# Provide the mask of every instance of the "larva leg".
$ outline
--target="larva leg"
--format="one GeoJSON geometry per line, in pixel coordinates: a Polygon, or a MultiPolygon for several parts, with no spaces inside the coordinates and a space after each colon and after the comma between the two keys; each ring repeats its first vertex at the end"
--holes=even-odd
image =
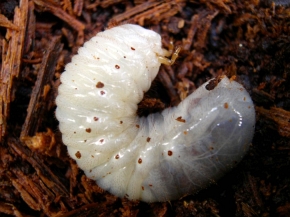
{"type": "MultiPolygon", "coordinates": [[[[171,57],[171,59],[169,59],[163,56],[158,56],[158,61],[163,64],[167,65],[171,65],[174,64],[175,60],[176,60],[181,49],[179,46],[174,52],[171,57]]],[[[171,45],[170,48],[168,49],[171,49],[171,45]]],[[[170,51],[171,50],[167,51],[170,52],[170,51]]],[[[173,44],[172,45],[173,47],[173,44]]]]}
{"type": "Polygon", "coordinates": [[[168,57],[172,55],[174,49],[174,45],[172,40],[171,40],[168,47],[169,49],[170,50],[164,49],[163,48],[164,56],[167,57],[168,57]]]}

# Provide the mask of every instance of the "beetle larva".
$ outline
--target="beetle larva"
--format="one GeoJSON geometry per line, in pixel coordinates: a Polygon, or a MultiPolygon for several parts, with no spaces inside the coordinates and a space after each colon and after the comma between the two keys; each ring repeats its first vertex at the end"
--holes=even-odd
{"type": "Polygon", "coordinates": [[[99,33],[80,48],[77,55],[72,58],[72,62],[66,65],[65,71],[61,76],[61,84],[58,90],[56,115],[64,144],[67,146],[70,155],[89,178],[96,180],[99,186],[117,196],[149,202],[172,200],[197,191],[206,186],[218,178],[240,161],[247,151],[253,136],[255,121],[255,115],[253,103],[248,93],[239,83],[230,80],[225,76],[211,88],[213,80],[206,82],[176,107],[168,108],[161,113],[151,114],[147,117],[140,117],[136,115],[137,105],[142,99],[144,94],[150,87],[152,80],[156,77],[161,63],[168,52],[162,49],[161,38],[159,34],[136,25],[126,24],[99,33]]]}

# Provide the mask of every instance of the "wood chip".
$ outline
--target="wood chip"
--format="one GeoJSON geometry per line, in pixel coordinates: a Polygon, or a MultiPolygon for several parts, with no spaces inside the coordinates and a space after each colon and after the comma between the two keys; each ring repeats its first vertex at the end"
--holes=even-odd
{"type": "Polygon", "coordinates": [[[5,17],[4,15],[0,14],[0,26],[15,30],[18,30],[19,28],[18,26],[14,24],[5,17]]]}
{"type": "Polygon", "coordinates": [[[267,123],[267,126],[273,129],[278,131],[281,136],[290,138],[290,112],[280,108],[274,107],[269,108],[271,109],[266,109],[262,107],[256,107],[256,111],[257,111],[259,116],[260,114],[267,123]]]}
{"type": "Polygon", "coordinates": [[[36,0],[34,0],[34,2],[42,11],[46,11],[50,12],[64,21],[70,25],[71,27],[79,32],[83,31],[85,27],[82,23],[59,7],[53,4],[48,1],[36,0]]]}
{"type": "MultiPolygon", "coordinates": [[[[121,1],[103,0],[0,0],[0,47],[2,54],[0,58],[0,181],[0,216],[30,217],[35,216],[151,216],[220,216],[230,210],[232,216],[289,216],[289,182],[290,131],[289,40],[290,30],[289,25],[290,15],[288,6],[274,6],[278,1],[262,1],[254,0],[240,1],[218,0],[148,0],[121,1]],[[242,162],[226,177],[195,195],[186,195],[178,200],[162,203],[147,204],[122,198],[118,198],[98,187],[95,181],[88,179],[78,167],[75,161],[69,157],[58,129],[58,123],[54,116],[56,95],[60,76],[66,65],[84,42],[99,32],[121,23],[134,23],[141,24],[159,33],[162,39],[163,47],[168,49],[171,40],[178,47],[182,48],[176,61],[172,66],[162,66],[150,89],[138,105],[138,114],[142,116],[161,111],[168,107],[176,105],[183,99],[210,78],[224,76],[236,76],[235,80],[243,84],[250,94],[255,104],[257,123],[255,127],[255,134],[249,152],[242,162]],[[224,203],[225,196],[230,203],[224,203]]],[[[185,117],[175,117],[180,125],[184,125],[185,117]]],[[[194,99],[191,106],[198,106],[199,99],[194,99]]],[[[214,88],[219,79],[206,88],[214,88]]],[[[119,124],[125,124],[127,119],[122,119],[119,124]]],[[[180,133],[189,134],[186,129],[180,133]]]]}
{"type": "Polygon", "coordinates": [[[13,80],[18,77],[20,72],[21,60],[23,52],[25,35],[26,28],[28,15],[28,0],[20,0],[20,7],[15,9],[15,12],[13,24],[19,28],[18,30],[11,29],[7,29],[6,40],[3,40],[2,61],[2,66],[0,76],[1,85],[0,90],[0,126],[0,142],[3,141],[3,137],[5,136],[6,132],[7,125],[7,121],[9,117],[10,109],[10,103],[14,100],[13,80]]]}
{"type": "Polygon", "coordinates": [[[40,120],[42,119],[40,117],[44,115],[47,108],[47,102],[46,98],[47,94],[47,88],[51,90],[52,81],[54,74],[57,61],[61,51],[62,51],[63,46],[60,42],[60,37],[54,37],[51,41],[42,60],[42,61],[35,85],[33,89],[27,112],[27,114],[21,133],[20,137],[21,139],[27,136],[31,136],[35,134],[38,130],[41,124],[40,120]]]}

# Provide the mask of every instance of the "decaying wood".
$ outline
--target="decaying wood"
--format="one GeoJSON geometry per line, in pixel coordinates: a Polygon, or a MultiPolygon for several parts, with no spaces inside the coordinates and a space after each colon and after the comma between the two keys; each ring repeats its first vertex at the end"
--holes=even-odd
{"type": "Polygon", "coordinates": [[[31,136],[36,134],[39,129],[39,125],[41,125],[41,117],[45,114],[44,111],[47,108],[48,104],[47,98],[49,93],[52,89],[52,80],[54,76],[55,69],[56,63],[60,54],[62,50],[63,46],[60,42],[60,37],[53,37],[47,49],[46,53],[42,59],[42,61],[35,85],[33,89],[29,104],[28,106],[26,119],[22,128],[20,138],[23,139],[27,136],[31,136]]]}
{"type": "Polygon", "coordinates": [[[15,30],[19,30],[19,27],[14,24],[5,17],[4,15],[0,14],[0,26],[15,30]]]}
{"type": "MultiPolygon", "coordinates": [[[[72,28],[79,32],[83,31],[85,26],[73,16],[67,13],[61,8],[60,9],[60,5],[55,4],[54,5],[52,1],[50,1],[34,0],[34,2],[38,7],[39,5],[40,10],[47,11],[51,12],[53,14],[61,19],[70,25],[71,27],[72,28]]],[[[68,6],[67,9],[71,7],[69,6],[68,6]]],[[[67,2],[69,1],[64,1],[67,2]]],[[[69,11],[71,11],[70,9],[69,11]]]]}
{"type": "Polygon", "coordinates": [[[0,202],[0,213],[1,213],[14,216],[19,217],[29,217],[29,215],[22,214],[13,204],[8,203],[0,202]]]}
{"type": "Polygon", "coordinates": [[[147,19],[152,21],[152,18],[154,18],[154,22],[158,23],[159,22],[166,17],[170,17],[176,14],[181,8],[184,2],[183,0],[179,0],[177,1],[162,1],[158,2],[154,1],[149,1],[132,8],[128,10],[124,13],[113,17],[109,23],[108,26],[114,26],[121,23],[125,22],[130,23],[137,23],[142,26],[146,23],[144,23],[147,19]]]}
{"type": "Polygon", "coordinates": [[[8,29],[5,38],[2,42],[3,43],[2,58],[2,65],[0,77],[1,82],[0,97],[0,142],[2,142],[4,137],[6,133],[7,123],[7,119],[9,118],[10,108],[10,104],[14,97],[13,88],[13,83],[14,79],[18,77],[20,72],[21,60],[22,57],[24,44],[26,27],[27,23],[28,7],[28,0],[20,0],[20,7],[15,9],[14,21],[13,22],[14,26],[17,26],[18,29],[8,29]]]}
{"type": "Polygon", "coordinates": [[[55,195],[64,196],[68,196],[68,191],[61,181],[59,179],[41,159],[40,159],[38,155],[33,154],[30,150],[26,148],[20,143],[16,140],[12,139],[8,141],[8,142],[10,146],[13,150],[17,154],[24,160],[31,164],[36,171],[36,172],[38,176],[49,188],[55,195]]]}
{"type": "Polygon", "coordinates": [[[266,122],[268,127],[273,129],[277,130],[279,134],[283,137],[287,137],[290,138],[290,112],[280,108],[272,107],[269,110],[262,107],[256,107],[257,114],[263,116],[262,120],[263,119],[266,122]]]}
{"type": "Polygon", "coordinates": [[[60,5],[55,4],[51,1],[41,0],[34,0],[34,3],[38,6],[41,11],[48,11],[50,12],[64,21],[68,24],[69,24],[71,28],[75,29],[78,33],[76,43],[80,46],[84,41],[84,34],[83,29],[84,31],[85,26],[73,16],[68,13],[66,13],[61,7],[60,9],[60,5]]]}
{"type": "Polygon", "coordinates": [[[0,4],[0,35],[2,52],[0,82],[0,216],[149,216],[290,216],[290,177],[289,173],[290,147],[289,141],[290,133],[290,37],[290,7],[276,6],[269,0],[203,0],[121,1],[103,0],[21,0],[15,10],[11,6],[16,5],[17,1],[3,0],[0,4]],[[137,23],[161,33],[164,48],[168,48],[171,41],[182,49],[174,65],[170,66],[162,66],[156,79],[142,101],[138,105],[138,115],[146,115],[177,104],[209,78],[226,74],[242,83],[252,96],[257,113],[255,135],[249,153],[235,169],[210,187],[194,195],[188,195],[175,201],[149,204],[137,201],[129,201],[125,198],[118,198],[99,188],[93,180],[88,179],[68,155],[65,147],[62,143],[57,121],[54,116],[55,101],[60,74],[80,45],[98,32],[121,23],[137,23]]]}

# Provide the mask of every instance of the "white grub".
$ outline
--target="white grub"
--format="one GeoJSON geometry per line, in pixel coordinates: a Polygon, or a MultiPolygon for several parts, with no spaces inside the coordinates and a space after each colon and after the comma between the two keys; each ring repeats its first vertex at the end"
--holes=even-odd
{"type": "Polygon", "coordinates": [[[255,121],[255,115],[253,103],[248,93],[239,83],[230,80],[224,76],[216,86],[208,90],[209,81],[200,87],[176,107],[166,109],[161,113],[151,114],[147,117],[140,117],[136,116],[137,104],[143,99],[143,93],[149,89],[152,81],[156,76],[164,56],[168,54],[161,46],[161,38],[159,34],[136,25],[126,24],[101,32],[84,44],[66,67],[64,72],[61,76],[61,84],[58,91],[56,115],[64,144],[67,146],[70,155],[89,178],[95,180],[99,186],[117,196],[147,202],[164,201],[177,199],[184,195],[196,192],[216,180],[239,162],[246,153],[253,137],[255,121]]]}

